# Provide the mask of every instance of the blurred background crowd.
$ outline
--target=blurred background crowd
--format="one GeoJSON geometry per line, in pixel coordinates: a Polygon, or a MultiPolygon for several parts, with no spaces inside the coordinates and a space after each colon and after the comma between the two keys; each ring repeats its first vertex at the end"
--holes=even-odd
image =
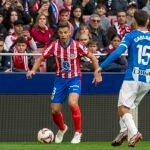
{"type": "MultiPolygon", "coordinates": [[[[150,0],[0,0],[0,53],[39,53],[43,52],[46,47],[54,40],[58,39],[57,30],[57,26],[62,22],[68,22],[70,26],[71,33],[72,38],[79,41],[83,44],[88,47],[93,54],[95,54],[100,64],[111,53],[117,48],[125,34],[130,32],[136,28],[134,24],[134,12],[138,9],[144,9],[150,16],[150,0]]],[[[1,56],[0,54],[0,72],[19,71],[26,71],[32,68],[34,62],[37,56],[1,56]]],[[[108,66],[104,71],[109,72],[122,72],[126,70],[127,64],[127,56],[128,50],[126,50],[125,54],[108,66]]],[[[54,61],[53,56],[51,56],[41,64],[39,72],[51,72],[55,71],[55,65],[54,61]]],[[[81,57],[81,71],[93,71],[92,63],[89,59],[85,57],[81,57]]]]}

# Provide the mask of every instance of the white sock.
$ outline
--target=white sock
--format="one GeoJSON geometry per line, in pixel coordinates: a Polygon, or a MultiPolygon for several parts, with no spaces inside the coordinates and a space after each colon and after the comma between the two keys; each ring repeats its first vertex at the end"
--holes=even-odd
{"type": "Polygon", "coordinates": [[[120,132],[123,132],[127,130],[127,127],[123,121],[121,117],[120,118],[119,122],[120,124],[120,132]]]}
{"type": "Polygon", "coordinates": [[[135,125],[132,115],[129,113],[125,113],[122,118],[122,120],[125,124],[127,126],[128,130],[131,135],[132,138],[135,134],[137,134],[138,131],[135,125]]]}

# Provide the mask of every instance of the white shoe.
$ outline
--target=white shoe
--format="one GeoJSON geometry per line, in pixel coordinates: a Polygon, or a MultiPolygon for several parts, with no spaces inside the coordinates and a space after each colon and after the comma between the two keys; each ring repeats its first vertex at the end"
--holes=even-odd
{"type": "Polygon", "coordinates": [[[71,141],[72,144],[77,144],[81,142],[81,138],[82,134],[83,133],[75,132],[73,139],[71,141]]]}
{"type": "Polygon", "coordinates": [[[68,129],[68,127],[69,126],[65,125],[65,129],[62,131],[63,130],[58,130],[58,131],[55,137],[55,143],[61,143],[63,139],[64,135],[68,129]]]}

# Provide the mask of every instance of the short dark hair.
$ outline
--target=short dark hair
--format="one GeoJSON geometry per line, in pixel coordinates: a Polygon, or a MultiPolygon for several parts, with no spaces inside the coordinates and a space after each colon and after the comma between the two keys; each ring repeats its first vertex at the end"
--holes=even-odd
{"type": "Polygon", "coordinates": [[[26,41],[24,37],[19,37],[16,41],[16,43],[25,43],[26,45],[26,41]]]}
{"type": "Polygon", "coordinates": [[[118,10],[117,12],[117,16],[118,18],[118,14],[122,12],[126,14],[127,14],[125,10],[118,10]]]}
{"type": "Polygon", "coordinates": [[[93,45],[99,46],[98,45],[98,43],[96,41],[92,40],[91,40],[88,42],[88,46],[93,45]]]}
{"type": "Polygon", "coordinates": [[[96,9],[104,8],[107,12],[107,8],[105,4],[100,3],[96,6],[96,9]]]}
{"type": "Polygon", "coordinates": [[[64,13],[68,13],[69,15],[69,11],[67,10],[68,9],[62,8],[59,13],[59,15],[60,15],[64,13]]]}
{"type": "Polygon", "coordinates": [[[143,10],[137,10],[136,12],[135,10],[134,17],[136,21],[138,26],[144,27],[146,25],[147,21],[149,18],[149,16],[147,12],[143,10]]]}
{"type": "Polygon", "coordinates": [[[65,28],[66,27],[70,29],[70,26],[68,22],[62,22],[64,23],[59,23],[58,28],[58,29],[61,28],[65,28]]]}

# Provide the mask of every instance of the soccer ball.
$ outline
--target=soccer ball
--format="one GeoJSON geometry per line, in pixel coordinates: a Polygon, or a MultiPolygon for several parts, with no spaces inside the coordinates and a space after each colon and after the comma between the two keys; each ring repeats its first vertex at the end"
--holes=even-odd
{"type": "Polygon", "coordinates": [[[45,128],[44,128],[38,131],[38,137],[37,137],[39,142],[46,143],[51,143],[52,142],[54,138],[54,134],[51,129],[45,128]]]}

